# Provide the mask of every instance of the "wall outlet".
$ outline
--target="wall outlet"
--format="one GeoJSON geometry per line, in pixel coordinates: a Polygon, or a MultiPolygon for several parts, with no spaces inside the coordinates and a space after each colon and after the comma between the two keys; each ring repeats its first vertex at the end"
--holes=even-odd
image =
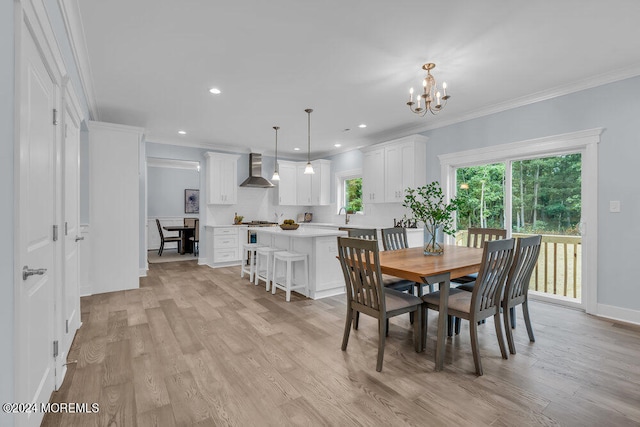
{"type": "Polygon", "coordinates": [[[610,201],[610,207],[609,209],[611,213],[619,213],[621,209],[620,201],[610,201]]]}

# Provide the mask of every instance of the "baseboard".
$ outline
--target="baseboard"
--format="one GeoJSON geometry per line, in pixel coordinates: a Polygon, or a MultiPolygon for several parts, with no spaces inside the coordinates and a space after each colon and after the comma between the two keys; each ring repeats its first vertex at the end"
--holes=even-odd
{"type": "Polygon", "coordinates": [[[147,272],[148,268],[141,268],[139,271],[139,277],[145,277],[147,276],[147,272]]]}
{"type": "Polygon", "coordinates": [[[602,304],[597,304],[597,316],[613,320],[623,321],[629,323],[640,325],[640,311],[602,304]]]}

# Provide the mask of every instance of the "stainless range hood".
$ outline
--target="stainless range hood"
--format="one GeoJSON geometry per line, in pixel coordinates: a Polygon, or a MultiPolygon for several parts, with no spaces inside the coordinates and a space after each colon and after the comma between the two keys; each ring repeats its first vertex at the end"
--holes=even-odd
{"type": "Polygon", "coordinates": [[[262,170],[262,155],[257,153],[250,153],[249,159],[250,163],[249,172],[249,177],[239,185],[242,187],[267,188],[275,187],[269,180],[268,180],[261,176],[262,170]]]}

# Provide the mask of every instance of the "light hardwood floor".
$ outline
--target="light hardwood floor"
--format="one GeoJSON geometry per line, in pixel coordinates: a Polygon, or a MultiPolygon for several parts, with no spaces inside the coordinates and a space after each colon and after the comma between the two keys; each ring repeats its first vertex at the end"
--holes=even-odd
{"type": "Polygon", "coordinates": [[[101,294],[82,299],[82,327],[78,332],[68,359],[78,361],[70,366],[63,387],[52,396],[52,401],[99,403],[100,411],[95,414],[47,414],[44,426],[145,426],[200,425],[277,426],[294,425],[439,426],[520,425],[614,426],[640,425],[640,328],[599,319],[574,310],[534,302],[530,304],[536,343],[529,343],[520,310],[515,338],[518,354],[502,360],[491,319],[478,330],[485,376],[475,376],[467,323],[463,322],[461,335],[448,339],[444,371],[434,372],[434,343],[438,313],[430,312],[427,348],[423,354],[414,353],[408,316],[392,318],[382,373],[376,373],[377,330],[375,320],[361,315],[359,331],[352,331],[347,352],[340,351],[345,314],[345,296],[312,301],[295,294],[287,304],[281,291],[275,296],[239,277],[239,267],[213,269],[191,262],[154,264],[138,290],[101,294]]]}

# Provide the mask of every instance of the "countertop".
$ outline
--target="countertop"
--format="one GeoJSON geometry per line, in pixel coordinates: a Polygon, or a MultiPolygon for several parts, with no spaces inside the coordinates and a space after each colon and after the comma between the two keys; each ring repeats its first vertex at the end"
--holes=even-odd
{"type": "Polygon", "coordinates": [[[309,227],[311,228],[300,227],[296,230],[283,230],[279,227],[250,227],[249,229],[258,233],[261,233],[273,235],[280,235],[288,237],[301,238],[307,238],[331,236],[347,236],[347,232],[343,231],[309,227]]]}

